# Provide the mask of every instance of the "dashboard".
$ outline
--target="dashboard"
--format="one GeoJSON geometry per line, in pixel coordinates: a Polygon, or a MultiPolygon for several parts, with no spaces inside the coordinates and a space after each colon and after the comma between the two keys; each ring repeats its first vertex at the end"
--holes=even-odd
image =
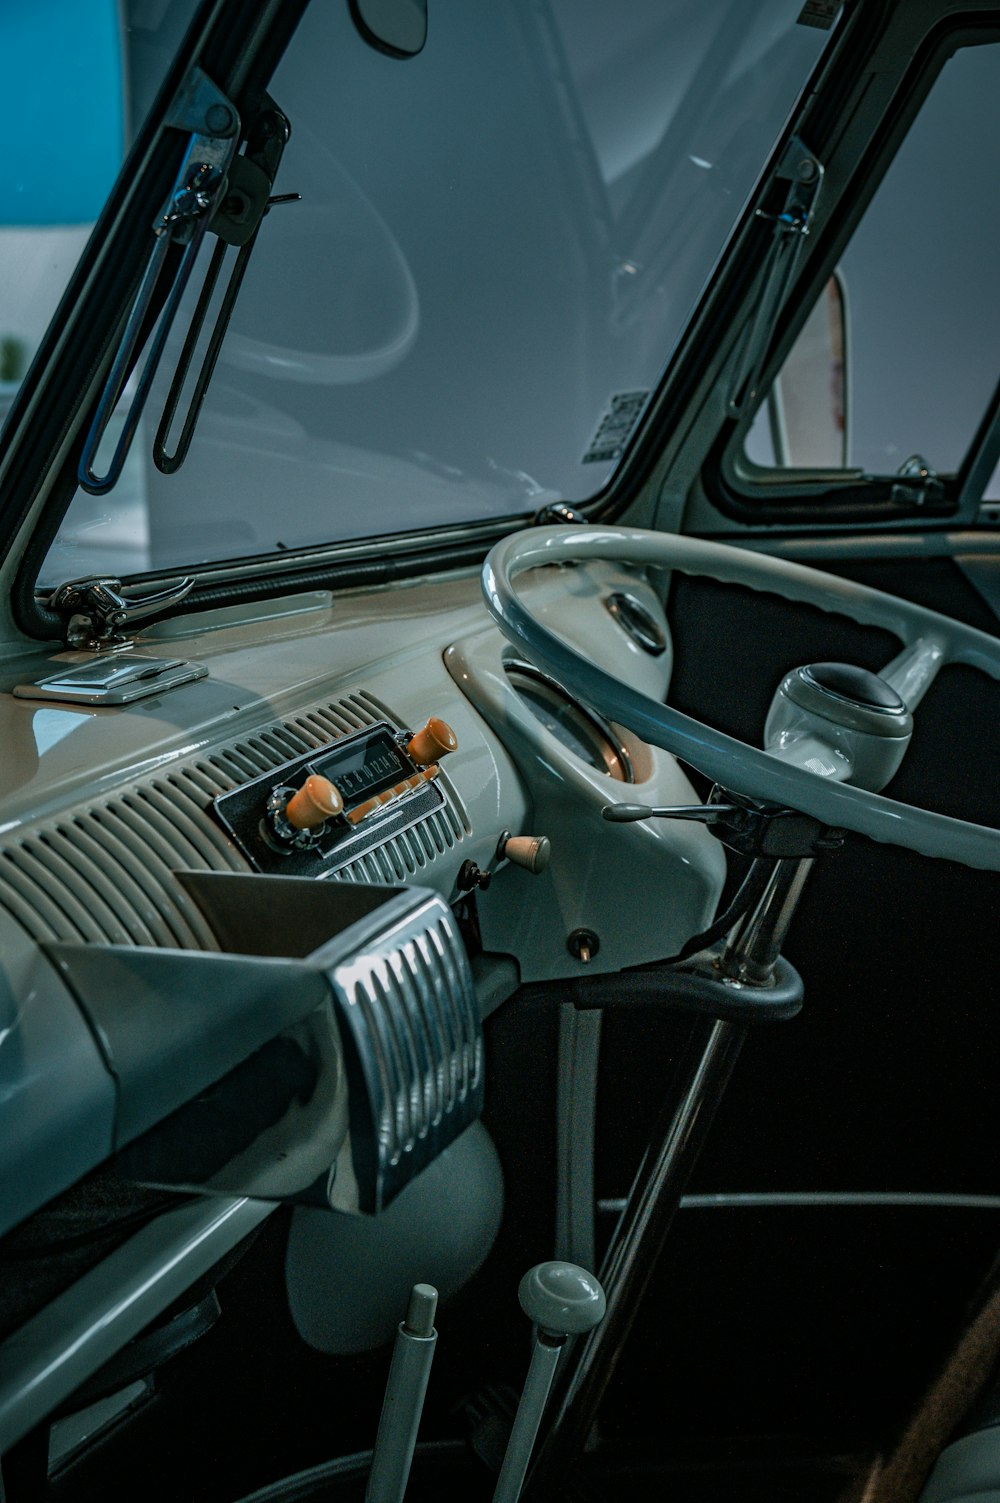
{"type": "MultiPolygon", "coordinates": [[[[4,983],[0,1021],[0,1235],[12,1231],[108,1161],[141,1185],[195,1191],[5,1335],[0,1346],[0,1450],[19,1435],[278,1201],[376,1211],[477,1115],[482,1088],[481,1018],[526,982],[551,982],[662,957],[709,920],[724,882],[723,850],[698,824],[608,825],[600,810],[622,792],[656,805],[698,801],[675,760],[596,716],[524,660],[487,621],[476,576],[458,575],[391,589],[300,596],[164,622],[142,634],[141,654],[197,666],[201,674],[117,708],[29,696],[34,685],[86,663],[86,654],[39,655],[10,664],[0,697],[0,945],[4,983]],[[421,1124],[406,1119],[395,1155],[366,1170],[361,1141],[384,1141],[398,1101],[415,1099],[427,1072],[401,1061],[399,1018],[414,1016],[413,1053],[438,1025],[463,1084],[421,1124]],[[259,1102],[286,1068],[296,1083],[247,1145],[207,1154],[205,1092],[217,1109],[219,1079],[259,1102]],[[267,800],[293,798],[306,778],[326,780],[342,807],[297,843],[276,840],[267,800]],[[396,1020],[376,1048],[355,1027],[359,955],[382,954],[364,1006],[396,1020]],[[452,728],[455,748],[431,765],[410,750],[428,718],[452,728]],[[162,1169],[177,1121],[201,1146],[172,1177],[162,1169]],[[549,861],[518,861],[505,854],[513,836],[533,836],[549,861]],[[385,942],[410,924],[410,973],[403,977],[385,942]],[[323,1089],[302,1091],[304,1060],[323,1089]],[[105,1306],[113,1283],[118,1322],[105,1306]],[[280,1059],[270,1035],[284,1028],[280,1059]]],[[[618,565],[542,569],[526,583],[535,609],[602,665],[662,699],[669,683],[672,655],[662,606],[646,580],[618,565]]]]}

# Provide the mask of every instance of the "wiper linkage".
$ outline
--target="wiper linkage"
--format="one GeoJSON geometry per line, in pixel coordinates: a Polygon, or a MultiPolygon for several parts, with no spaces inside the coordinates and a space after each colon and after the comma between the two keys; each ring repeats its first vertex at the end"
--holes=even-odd
{"type": "Polygon", "coordinates": [[[175,102],[165,124],[192,132],[169,199],[153,224],[154,245],[82,451],[79,469],[79,484],[91,494],[106,494],[119,479],[169,333],[210,219],[224,189],[240,135],[240,119],[235,107],[199,69],[195,69],[175,102]],[[98,450],[129,376],[158,284],[173,244],[185,247],[162,310],[115,449],[105,474],[97,475],[94,468],[98,450]]]}
{"type": "Polygon", "coordinates": [[[164,406],[153,449],[154,462],[163,473],[173,473],[184,461],[262,219],[272,205],[298,198],[299,194],[268,196],[290,131],[286,116],[266,94],[252,125],[244,156],[236,156],[242,127],[237,109],[199,68],[195,68],[177,97],[165,124],[192,133],[180,169],[164,208],[152,225],[154,244],[81,454],[78,477],[81,488],[93,494],[107,494],[120,478],[166,344],[207,230],[219,236],[164,406]],[[103,475],[94,471],[98,452],[137,358],[160,280],[174,246],[183,247],[168,293],[160,310],[112,458],[103,475]],[[205,354],[175,451],[167,453],[166,441],[229,244],[240,247],[205,354]]]}
{"type": "Polygon", "coordinates": [[[171,474],[180,468],[188,453],[198,419],[262,220],[272,207],[301,199],[298,193],[268,196],[291,130],[286,116],[266,94],[249,134],[246,153],[234,159],[225,194],[208,227],[218,236],[165,403],[153,445],[153,461],[162,473],[171,474]],[[166,450],[167,439],[229,245],[239,248],[198,374],[174,453],[166,450]]]}

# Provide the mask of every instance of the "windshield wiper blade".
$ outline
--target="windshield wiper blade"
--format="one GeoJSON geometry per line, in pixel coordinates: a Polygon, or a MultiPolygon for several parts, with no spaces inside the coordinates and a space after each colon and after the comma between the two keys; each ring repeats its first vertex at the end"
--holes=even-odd
{"type": "Polygon", "coordinates": [[[113,488],[121,474],[169,334],[206,231],[226,187],[229,171],[240,138],[240,118],[234,106],[197,67],[175,100],[165,125],[189,131],[190,139],[170,195],[152,227],[155,241],[82,451],[78,475],[80,487],[93,494],[105,494],[113,488]],[[98,451],[130,375],[161,278],[174,246],[184,247],[170,289],[160,311],[144,363],[110,463],[104,474],[94,472],[98,451]]]}

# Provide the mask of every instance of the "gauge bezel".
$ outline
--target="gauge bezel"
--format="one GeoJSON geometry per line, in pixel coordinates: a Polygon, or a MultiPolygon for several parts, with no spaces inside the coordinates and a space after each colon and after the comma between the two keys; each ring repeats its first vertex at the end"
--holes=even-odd
{"type": "MultiPolygon", "coordinates": [[[[504,670],[514,692],[518,692],[514,674],[543,689],[557,701],[561,709],[570,709],[576,719],[583,738],[589,741],[603,764],[603,769],[594,763],[587,763],[615,780],[628,784],[637,782],[633,758],[623,738],[606,718],[580,701],[554,677],[522,657],[504,658],[504,670]]],[[[519,695],[523,703],[534,713],[529,699],[519,695]]]]}

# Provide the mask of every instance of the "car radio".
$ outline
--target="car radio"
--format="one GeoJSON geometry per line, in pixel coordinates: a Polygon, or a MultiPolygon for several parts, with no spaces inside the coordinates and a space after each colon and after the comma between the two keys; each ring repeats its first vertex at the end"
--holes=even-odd
{"type": "Polygon", "coordinates": [[[381,722],[318,751],[306,753],[213,800],[215,816],[257,871],[272,874],[325,877],[444,806],[447,797],[438,779],[439,760],[457,746],[453,731],[435,716],[416,734],[381,722]]]}

